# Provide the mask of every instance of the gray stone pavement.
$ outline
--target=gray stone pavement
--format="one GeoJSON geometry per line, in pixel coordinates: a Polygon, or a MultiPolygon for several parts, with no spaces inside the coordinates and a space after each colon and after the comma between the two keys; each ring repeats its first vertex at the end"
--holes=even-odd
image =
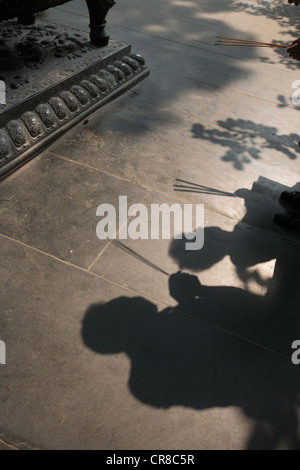
{"type": "MultiPolygon", "coordinates": [[[[119,1],[109,14],[109,30],[114,38],[131,43],[134,51],[142,54],[151,68],[151,77],[112,104],[93,114],[86,125],[81,123],[0,185],[1,293],[0,338],[7,346],[7,365],[0,365],[0,450],[19,448],[48,449],[183,449],[300,449],[299,413],[300,381],[298,367],[291,362],[293,340],[300,339],[299,296],[299,235],[274,227],[273,214],[283,210],[277,201],[282,190],[299,183],[299,108],[291,103],[292,83],[299,78],[299,64],[277,50],[246,48],[219,48],[213,45],[216,35],[289,43],[300,35],[300,11],[282,1],[194,0],[138,0],[119,1]],[[124,240],[120,243],[99,240],[96,235],[96,208],[104,202],[117,206],[120,195],[127,195],[129,204],[205,204],[205,245],[199,252],[186,252],[182,240],[124,240]],[[191,276],[169,276],[181,270],[191,276]]],[[[88,30],[88,18],[84,0],[76,0],[46,13],[49,20],[88,30]]]]}

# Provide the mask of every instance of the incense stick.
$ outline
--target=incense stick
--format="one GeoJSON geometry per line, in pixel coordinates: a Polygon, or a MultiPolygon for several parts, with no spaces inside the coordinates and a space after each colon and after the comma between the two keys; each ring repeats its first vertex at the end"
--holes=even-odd
{"type": "Polygon", "coordinates": [[[237,46],[252,47],[260,47],[281,48],[285,48],[289,47],[281,44],[268,43],[251,40],[248,40],[235,38],[220,36],[218,36],[218,41],[214,44],[217,45],[237,46]]]}
{"type": "Polygon", "coordinates": [[[278,45],[264,45],[254,44],[250,44],[226,43],[216,43],[213,45],[220,46],[235,46],[252,47],[259,47],[276,48],[282,48],[286,49],[287,47],[288,46],[278,45]]]}

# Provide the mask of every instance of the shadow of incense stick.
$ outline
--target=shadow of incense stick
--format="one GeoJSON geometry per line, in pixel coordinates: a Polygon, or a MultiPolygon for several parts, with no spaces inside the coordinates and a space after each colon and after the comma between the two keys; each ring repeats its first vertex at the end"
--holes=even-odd
{"type": "Polygon", "coordinates": [[[167,276],[171,275],[157,266],[156,265],[140,255],[128,247],[126,246],[118,240],[112,240],[112,244],[126,252],[140,261],[152,268],[162,273],[167,276]]]}
{"type": "Polygon", "coordinates": [[[232,197],[236,197],[236,194],[227,192],[220,190],[201,185],[177,178],[176,181],[181,183],[185,183],[184,185],[180,184],[174,184],[174,191],[183,192],[195,192],[220,196],[232,197]]]}

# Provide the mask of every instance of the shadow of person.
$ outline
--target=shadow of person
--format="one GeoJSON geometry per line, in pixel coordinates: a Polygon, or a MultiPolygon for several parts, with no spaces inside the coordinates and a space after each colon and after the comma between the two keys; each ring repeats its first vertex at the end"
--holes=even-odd
{"type": "MultiPolygon", "coordinates": [[[[235,225],[233,232],[229,232],[218,227],[206,227],[204,234],[205,242],[201,251],[185,251],[186,238],[173,240],[170,247],[169,254],[177,263],[180,269],[200,273],[208,270],[228,256],[235,267],[237,276],[244,283],[244,289],[227,286],[201,286],[201,309],[195,302],[191,302],[191,296],[183,296],[179,299],[173,287],[171,294],[182,306],[185,297],[185,310],[198,316],[203,320],[211,322],[242,336],[259,343],[286,356],[290,356],[290,347],[295,338],[296,333],[300,328],[300,317],[296,314],[299,310],[300,300],[299,286],[300,282],[300,246],[297,241],[284,238],[275,233],[258,229],[242,223],[235,225]],[[249,290],[255,284],[255,291],[260,293],[253,296],[249,290]],[[266,273],[258,267],[263,263],[267,263],[266,273]]],[[[188,290],[183,286],[183,275],[177,288],[177,292],[188,290]]]]}
{"type": "MultiPolygon", "coordinates": [[[[174,239],[171,243],[169,253],[181,269],[199,272],[209,269],[228,255],[236,268],[237,275],[244,283],[244,288],[229,286],[208,286],[201,283],[197,276],[179,271],[169,277],[169,292],[178,304],[175,308],[167,308],[159,312],[154,304],[140,297],[133,298],[121,297],[104,304],[91,305],[82,322],[82,337],[85,345],[100,354],[114,354],[125,352],[131,360],[129,387],[132,394],[140,401],[157,408],[168,408],[174,406],[183,406],[199,410],[221,407],[239,407],[254,425],[252,435],[246,446],[250,449],[300,449],[300,439],[298,433],[297,407],[300,390],[300,379],[297,367],[291,361],[292,352],[291,345],[297,338],[300,327],[299,304],[300,262],[300,246],[298,242],[248,224],[254,220],[259,211],[250,191],[246,191],[244,195],[247,212],[243,220],[230,232],[217,227],[206,227],[204,248],[198,251],[185,251],[186,238],[174,239]],[[256,264],[276,259],[273,276],[266,280],[256,269],[256,264]],[[247,284],[254,278],[258,285],[267,289],[266,294],[251,293],[247,284]]],[[[274,195],[281,188],[275,186],[274,195]]]]}
{"type": "MultiPolygon", "coordinates": [[[[121,297],[104,304],[92,305],[83,319],[82,334],[84,345],[101,354],[113,354],[125,352],[131,360],[129,387],[133,395],[142,402],[157,408],[168,408],[174,406],[184,406],[199,410],[220,407],[237,406],[254,422],[255,428],[248,448],[300,448],[300,442],[297,435],[296,399],[300,386],[298,374],[290,360],[242,338],[211,323],[219,317],[230,317],[229,327],[242,322],[249,316],[254,324],[258,322],[263,308],[263,301],[261,297],[233,287],[212,287],[202,286],[197,277],[179,272],[169,278],[169,291],[178,302],[177,308],[168,308],[159,313],[155,305],[145,299],[121,297]],[[203,312],[211,321],[203,321],[203,312]]],[[[267,328],[261,321],[256,328],[267,328]]]]}

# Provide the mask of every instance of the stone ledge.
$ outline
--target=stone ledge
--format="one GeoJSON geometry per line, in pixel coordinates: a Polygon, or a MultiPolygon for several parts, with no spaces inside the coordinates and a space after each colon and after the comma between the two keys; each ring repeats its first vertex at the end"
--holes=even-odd
{"type": "Polygon", "coordinates": [[[141,81],[149,75],[149,70],[141,56],[131,52],[131,46],[123,43],[112,41],[109,46],[99,49],[84,46],[87,53],[80,55],[78,48],[72,56],[71,64],[66,67],[64,60],[60,69],[54,69],[51,76],[51,63],[41,68],[34,80],[30,80],[16,92],[8,91],[7,104],[0,107],[0,179],[7,175],[33,157],[45,146],[60,136],[72,126],[86,118],[89,114],[121,95],[141,81]],[[42,76],[44,69],[46,78],[42,76]]]}

